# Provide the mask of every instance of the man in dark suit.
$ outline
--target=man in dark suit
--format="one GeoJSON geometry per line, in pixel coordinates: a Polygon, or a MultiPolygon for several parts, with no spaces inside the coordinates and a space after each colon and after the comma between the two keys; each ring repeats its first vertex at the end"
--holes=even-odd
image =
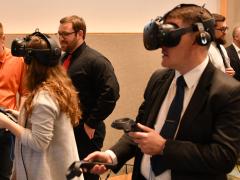
{"type": "Polygon", "coordinates": [[[235,70],[235,74],[234,77],[238,80],[240,80],[240,26],[236,26],[238,27],[235,27],[232,34],[233,42],[231,45],[226,48],[228,55],[230,59],[230,63],[234,70],[235,70]]]}
{"type": "MultiPolygon", "coordinates": [[[[234,79],[215,68],[208,58],[208,49],[211,41],[214,28],[214,21],[210,13],[204,8],[196,5],[188,4],[183,4],[176,7],[165,15],[162,20],[156,20],[145,27],[144,38],[145,47],[150,50],[162,48],[162,65],[167,69],[157,70],[151,77],[144,94],[144,101],[140,107],[136,120],[141,131],[125,133],[120,140],[109,150],[102,152],[94,152],[84,159],[91,162],[96,160],[111,163],[116,163],[116,167],[112,171],[117,172],[129,158],[135,157],[132,179],[137,180],[147,179],[162,180],[227,180],[226,174],[232,170],[236,162],[240,147],[240,84],[234,79]]],[[[106,171],[106,167],[102,165],[95,165],[91,170],[92,173],[102,173],[106,171]]]]}
{"type": "Polygon", "coordinates": [[[214,40],[211,44],[208,53],[210,60],[217,68],[221,70],[227,74],[231,76],[234,76],[235,72],[233,68],[232,68],[230,64],[230,60],[227,54],[226,50],[224,46],[226,43],[226,36],[228,28],[225,16],[221,15],[222,14],[213,13],[212,15],[215,20],[215,27],[214,36],[214,40]]]}
{"type": "MultiPolygon", "coordinates": [[[[58,31],[58,35],[61,48],[65,53],[63,54],[62,61],[63,65],[72,81],[76,89],[79,93],[80,105],[83,113],[78,126],[74,128],[74,132],[80,159],[84,158],[89,154],[102,148],[106,132],[104,121],[113,111],[119,98],[119,84],[113,67],[111,63],[104,55],[87,45],[85,41],[86,33],[86,25],[84,19],[75,15],[63,17],[61,20],[58,31]]],[[[99,176],[85,172],[84,175],[84,180],[98,180],[99,176]]]]}

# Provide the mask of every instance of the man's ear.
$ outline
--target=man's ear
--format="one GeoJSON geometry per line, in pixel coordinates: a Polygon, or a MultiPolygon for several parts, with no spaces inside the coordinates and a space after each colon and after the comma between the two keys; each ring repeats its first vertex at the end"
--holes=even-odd
{"type": "Polygon", "coordinates": [[[77,32],[78,35],[83,38],[84,35],[82,30],[78,31],[80,32],[77,32]]]}

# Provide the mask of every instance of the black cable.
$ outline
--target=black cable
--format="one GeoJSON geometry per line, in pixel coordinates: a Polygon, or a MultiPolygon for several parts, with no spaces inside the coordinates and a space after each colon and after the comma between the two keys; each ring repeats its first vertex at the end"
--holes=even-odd
{"type": "Polygon", "coordinates": [[[20,149],[21,147],[21,156],[23,164],[24,170],[25,170],[26,180],[28,180],[28,176],[26,166],[24,161],[22,147],[22,143],[20,149]]]}
{"type": "Polygon", "coordinates": [[[11,143],[10,147],[11,145],[10,150],[10,158],[12,162],[14,159],[14,148],[15,142],[15,138],[13,134],[10,134],[10,139],[11,143]]]}
{"type": "MultiPolygon", "coordinates": [[[[20,142],[21,143],[20,148],[21,152],[21,156],[23,164],[24,170],[25,170],[26,180],[28,180],[28,175],[26,167],[23,156],[22,143],[20,142]]],[[[29,119],[26,119],[24,126],[25,129],[27,126],[27,120],[29,119]]]]}
{"type": "Polygon", "coordinates": [[[219,43],[216,43],[216,46],[220,53],[222,58],[223,62],[225,68],[229,68],[229,64],[228,64],[224,54],[221,48],[219,43]]]}
{"type": "Polygon", "coordinates": [[[110,177],[111,171],[112,173],[111,168],[105,179],[106,180],[110,177]]]}

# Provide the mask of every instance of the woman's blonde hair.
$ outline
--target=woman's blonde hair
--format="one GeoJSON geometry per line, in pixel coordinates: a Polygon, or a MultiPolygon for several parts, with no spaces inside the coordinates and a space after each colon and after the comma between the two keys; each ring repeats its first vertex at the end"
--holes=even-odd
{"type": "MultiPolygon", "coordinates": [[[[29,116],[32,112],[32,102],[35,95],[40,91],[44,90],[48,92],[53,99],[55,99],[60,108],[61,111],[66,113],[69,117],[73,126],[76,126],[79,122],[82,113],[79,108],[80,106],[78,95],[72,83],[70,78],[68,78],[66,72],[60,64],[52,67],[45,66],[39,63],[36,58],[32,57],[31,62],[27,69],[26,80],[26,84],[30,92],[29,96],[26,100],[24,105],[26,109],[26,115],[29,116]]],[[[46,42],[41,37],[37,36],[33,36],[29,42],[27,46],[34,49],[44,49],[49,48],[46,42]]]]}

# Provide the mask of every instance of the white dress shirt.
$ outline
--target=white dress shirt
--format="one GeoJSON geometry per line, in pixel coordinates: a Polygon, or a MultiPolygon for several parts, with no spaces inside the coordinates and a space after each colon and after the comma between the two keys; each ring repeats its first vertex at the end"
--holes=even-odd
{"type": "MultiPolygon", "coordinates": [[[[215,67],[219,69],[225,73],[225,67],[223,61],[223,59],[220,52],[219,53],[219,49],[216,47],[216,43],[214,42],[212,42],[209,49],[208,53],[210,60],[213,64],[215,67]]],[[[226,50],[223,45],[220,45],[220,47],[224,55],[226,63],[227,63],[228,67],[232,67],[230,65],[230,59],[227,54],[226,50]]]]}

